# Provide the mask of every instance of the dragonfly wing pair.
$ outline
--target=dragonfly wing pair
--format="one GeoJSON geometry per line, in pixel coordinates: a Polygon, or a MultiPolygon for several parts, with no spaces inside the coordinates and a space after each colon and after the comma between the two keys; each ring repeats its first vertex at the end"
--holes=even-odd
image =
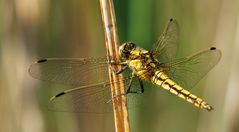
{"type": "MultiPolygon", "coordinates": [[[[29,71],[30,75],[37,79],[76,86],[72,89],[67,89],[64,91],[51,98],[49,104],[49,108],[58,111],[86,112],[101,113],[112,111],[110,84],[114,82],[109,82],[108,69],[109,64],[106,56],[97,58],[90,58],[82,59],[78,58],[74,59],[60,58],[50,58],[41,60],[31,65],[29,71]]],[[[158,60],[157,67],[161,68],[169,77],[184,88],[186,89],[190,89],[202,79],[218,62],[221,56],[221,52],[213,47],[199,52],[191,56],[179,59],[175,59],[178,47],[178,25],[175,19],[170,19],[170,22],[157,42],[153,46],[151,52],[156,58],[158,60]]],[[[137,100],[145,95],[142,94],[127,94],[128,107],[134,107],[140,104],[137,100]]],[[[116,81],[123,81],[126,86],[129,81],[129,77],[127,73],[125,79],[116,81]]],[[[139,88],[138,81],[132,81],[134,82],[132,87],[139,88]]]]}
{"type": "MultiPolygon", "coordinates": [[[[86,113],[103,113],[112,112],[113,110],[112,104],[111,89],[110,87],[112,82],[109,81],[108,72],[108,61],[106,57],[100,57],[96,58],[71,58],[73,59],[65,58],[51,58],[40,60],[30,66],[29,71],[30,75],[34,78],[55,83],[65,84],[68,85],[72,85],[73,88],[65,90],[52,97],[49,101],[48,106],[50,110],[59,111],[75,112],[86,113]]],[[[127,101],[130,107],[134,107],[138,106],[140,102],[137,101],[140,95],[131,95],[130,93],[127,97],[127,101]]],[[[125,79],[116,81],[122,81],[126,85],[128,84],[129,80],[131,74],[125,74],[125,79]]],[[[135,80],[131,87],[137,88],[139,84],[135,80]]]]}

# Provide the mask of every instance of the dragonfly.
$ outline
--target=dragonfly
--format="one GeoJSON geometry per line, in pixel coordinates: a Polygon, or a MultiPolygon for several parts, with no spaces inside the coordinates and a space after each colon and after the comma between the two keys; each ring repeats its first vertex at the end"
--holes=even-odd
{"type": "Polygon", "coordinates": [[[112,71],[116,74],[124,74],[124,78],[120,80],[115,80],[118,82],[122,82],[125,84],[126,92],[118,96],[126,96],[129,108],[139,103],[137,100],[145,94],[145,89],[144,85],[146,81],[156,86],[164,89],[199,108],[210,111],[214,108],[205,101],[189,91],[220,61],[221,55],[221,51],[215,47],[211,47],[200,51],[192,55],[186,57],[178,58],[176,56],[179,45],[178,46],[179,27],[177,21],[174,19],[170,19],[168,24],[159,38],[152,46],[151,50],[146,50],[138,46],[132,42],[123,43],[119,48],[120,61],[118,62],[109,61],[107,56],[87,58],[48,58],[39,60],[32,64],[29,69],[29,74],[34,78],[55,83],[70,85],[73,87],[71,88],[67,88],[50,98],[48,105],[49,109],[60,111],[85,112],[103,113],[104,112],[112,111],[112,98],[111,91],[110,87],[113,82],[109,81],[109,65],[121,65],[121,70],[117,71],[112,71]]]}

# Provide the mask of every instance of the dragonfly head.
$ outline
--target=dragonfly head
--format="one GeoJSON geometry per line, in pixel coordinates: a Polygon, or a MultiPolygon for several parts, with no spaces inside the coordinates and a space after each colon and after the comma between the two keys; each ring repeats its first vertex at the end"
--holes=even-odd
{"type": "Polygon", "coordinates": [[[136,45],[134,43],[130,42],[125,42],[127,43],[123,43],[119,48],[119,54],[122,59],[129,59],[129,58],[131,55],[131,51],[135,50],[136,49],[136,45]]]}

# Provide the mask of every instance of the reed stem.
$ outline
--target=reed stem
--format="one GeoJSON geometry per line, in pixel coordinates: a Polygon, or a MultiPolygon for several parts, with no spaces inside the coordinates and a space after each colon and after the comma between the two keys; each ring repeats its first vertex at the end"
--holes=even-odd
{"type": "MultiPolygon", "coordinates": [[[[120,94],[125,93],[124,83],[121,81],[116,81],[124,79],[122,74],[117,75],[111,71],[113,68],[116,72],[117,71],[122,67],[118,65],[109,65],[109,73],[110,81],[115,83],[112,83],[111,85],[112,97],[115,97],[113,100],[114,113],[115,125],[116,132],[130,132],[129,124],[129,120],[127,108],[127,104],[126,97],[124,96],[119,96],[116,98],[116,96],[120,94]]],[[[113,60],[115,62],[119,62],[118,46],[119,44],[117,29],[116,24],[116,19],[114,9],[113,0],[100,0],[100,5],[102,18],[105,34],[106,46],[107,50],[107,54],[109,57],[109,61],[113,60]]]]}

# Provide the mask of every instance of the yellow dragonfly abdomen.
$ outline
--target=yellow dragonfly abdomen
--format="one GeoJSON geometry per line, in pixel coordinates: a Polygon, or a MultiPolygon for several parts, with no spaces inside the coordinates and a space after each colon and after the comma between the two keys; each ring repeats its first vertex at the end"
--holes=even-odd
{"type": "Polygon", "coordinates": [[[159,85],[160,86],[166,90],[167,90],[171,93],[178,96],[179,97],[185,100],[190,103],[199,108],[208,110],[209,111],[213,110],[213,107],[211,106],[206,102],[202,99],[191,93],[187,90],[186,90],[172,80],[162,71],[158,70],[159,71],[156,71],[154,75],[151,79],[151,81],[155,84],[159,85]]]}

